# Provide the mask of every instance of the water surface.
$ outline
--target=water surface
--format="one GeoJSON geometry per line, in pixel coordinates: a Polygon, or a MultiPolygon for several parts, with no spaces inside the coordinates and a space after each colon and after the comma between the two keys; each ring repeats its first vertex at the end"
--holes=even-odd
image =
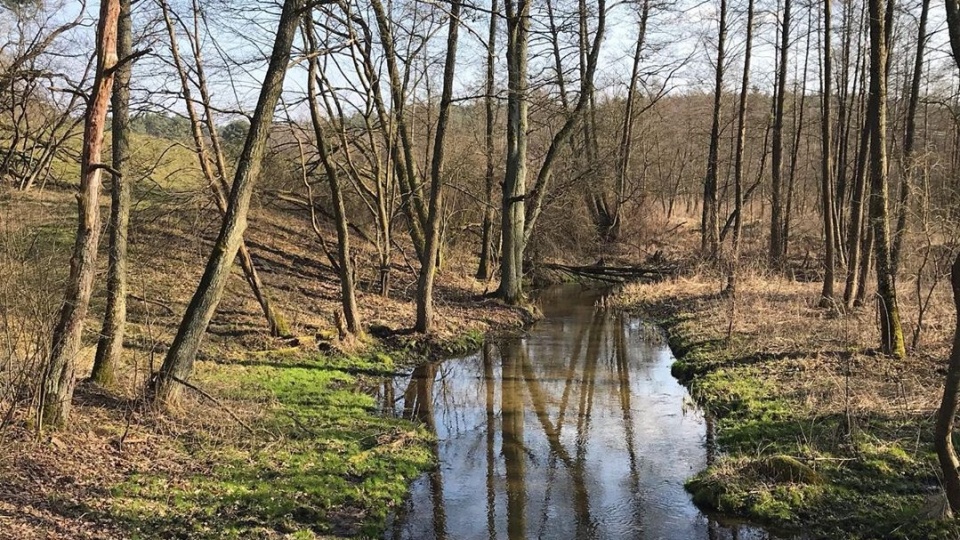
{"type": "Polygon", "coordinates": [[[600,292],[566,287],[547,292],[541,301],[545,317],[526,336],[491,340],[476,354],[425,365],[384,393],[384,404],[395,413],[419,420],[437,434],[438,469],[414,482],[408,502],[390,519],[386,536],[388,540],[470,539],[764,539],[773,537],[753,527],[720,523],[698,511],[683,487],[684,481],[707,466],[707,431],[706,420],[671,374],[672,353],[656,334],[634,317],[595,307],[600,292]]]}

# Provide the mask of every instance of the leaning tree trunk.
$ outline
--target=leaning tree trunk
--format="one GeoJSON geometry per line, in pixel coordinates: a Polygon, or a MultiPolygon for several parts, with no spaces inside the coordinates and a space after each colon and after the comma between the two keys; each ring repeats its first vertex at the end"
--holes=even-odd
{"type": "Polygon", "coordinates": [[[169,406],[176,403],[181,391],[181,384],[191,373],[196,354],[203,336],[221,299],[246,226],[246,218],[254,185],[259,174],[273,118],[273,112],[282,91],[284,77],[302,5],[302,0],[285,0],[283,6],[272,52],[258,101],[238,164],[226,214],[203,275],[160,370],[151,385],[153,400],[169,406]]]}
{"type": "Polygon", "coordinates": [[[101,177],[105,166],[100,162],[102,151],[107,112],[114,79],[114,68],[117,63],[117,22],[120,10],[119,0],[102,0],[97,31],[97,65],[93,87],[86,113],[81,161],[81,176],[78,197],[78,226],[64,299],[53,335],[51,354],[44,375],[40,416],[42,423],[53,426],[61,426],[68,420],[75,384],[76,358],[80,352],[83,326],[92,292],[100,230],[99,198],[101,190],[101,177]]]}
{"type": "MultiPolygon", "coordinates": [[[[960,512],[960,460],[957,456],[953,442],[954,423],[960,404],[960,255],[958,255],[952,267],[951,278],[956,314],[956,328],[940,407],[937,415],[934,443],[943,474],[943,484],[951,512],[960,512]]],[[[956,0],[947,0],[948,4],[956,0]]]]}
{"type": "MultiPolygon", "coordinates": [[[[115,383],[115,370],[122,352],[126,315],[128,233],[132,180],[129,176],[130,140],[129,106],[132,65],[129,60],[117,65],[112,100],[111,136],[112,140],[112,161],[111,210],[109,232],[109,260],[107,282],[107,304],[90,379],[103,386],[109,386],[115,383]]],[[[120,0],[120,11],[117,23],[117,57],[123,59],[132,56],[131,0],[120,0]]]]}
{"type": "Polygon", "coordinates": [[[431,332],[433,325],[433,287],[438,264],[438,254],[441,243],[440,223],[442,216],[442,197],[444,156],[447,128],[452,102],[461,7],[461,0],[452,0],[449,18],[449,25],[441,95],[431,167],[431,186],[425,243],[418,280],[416,320],[414,330],[424,333],[431,332]]]}
{"type": "Polygon", "coordinates": [[[341,304],[347,331],[351,334],[356,335],[362,333],[354,279],[354,266],[350,256],[350,239],[346,211],[337,167],[330,153],[324,133],[317,86],[321,78],[318,54],[319,49],[314,31],[313,13],[310,9],[304,15],[304,32],[310,51],[307,88],[311,120],[315,135],[318,151],[326,174],[331,195],[331,201],[337,233],[337,267],[341,289],[341,304]]]}
{"type": "MultiPolygon", "coordinates": [[[[956,415],[960,406],[960,355],[960,255],[958,255],[952,267],[951,278],[956,314],[956,329],[941,403],[937,418],[935,433],[935,445],[943,475],[943,482],[951,512],[960,512],[960,461],[956,454],[953,443],[953,427],[956,415]]],[[[945,0],[949,36],[953,58],[960,69],[960,3],[956,0],[945,0]]]]}
{"type": "MultiPolygon", "coordinates": [[[[194,58],[196,78],[200,94],[200,102],[203,106],[206,125],[214,156],[210,156],[200,117],[195,108],[191,87],[190,77],[181,59],[177,37],[167,2],[163,0],[160,5],[170,43],[171,55],[180,80],[184,101],[201,170],[210,188],[215,203],[221,215],[225,215],[227,207],[227,195],[230,191],[230,186],[227,180],[226,160],[214,122],[214,116],[207,87],[198,37],[199,29],[195,21],[195,34],[189,37],[194,58]],[[216,164],[216,173],[212,168],[211,161],[216,164]]],[[[277,337],[289,335],[290,331],[288,323],[282,313],[274,307],[266,292],[245,242],[241,240],[239,251],[240,264],[245,278],[264,314],[272,336],[277,337]]],[[[194,21],[200,17],[198,4],[194,2],[194,21]]]]}

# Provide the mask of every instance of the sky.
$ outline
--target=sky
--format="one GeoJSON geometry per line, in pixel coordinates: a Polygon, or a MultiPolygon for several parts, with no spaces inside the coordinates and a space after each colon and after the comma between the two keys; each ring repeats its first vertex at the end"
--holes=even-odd
{"type": "MultiPolygon", "coordinates": [[[[278,0],[201,0],[208,22],[201,30],[206,68],[218,106],[224,110],[223,122],[234,118],[233,111],[249,111],[255,103],[279,12],[278,0]]],[[[669,89],[673,92],[712,92],[717,37],[719,0],[653,0],[647,43],[641,67],[644,81],[658,88],[670,73],[669,89]]],[[[168,62],[169,46],[163,26],[155,24],[159,11],[156,0],[142,0],[135,3],[135,28],[139,35],[134,49],[151,48],[159,55],[142,59],[135,67],[134,89],[147,109],[182,111],[175,95],[179,85],[168,62]]],[[[607,26],[596,80],[600,96],[623,95],[629,75],[637,33],[638,11],[636,3],[613,0],[607,5],[607,26]]],[[[93,48],[93,23],[98,1],[46,0],[36,18],[49,26],[83,15],[83,24],[63,37],[61,47],[65,53],[56,63],[69,76],[78,79],[93,48]]],[[[454,94],[462,98],[476,96],[483,80],[488,8],[484,5],[464,12],[454,94]]],[[[776,36],[781,0],[758,0],[758,30],[753,52],[752,85],[768,93],[772,87],[776,36]]],[[[726,90],[737,91],[741,77],[746,0],[730,0],[726,90]]],[[[553,63],[542,37],[546,29],[542,0],[533,3],[531,78],[535,83],[553,79],[553,63]]],[[[942,5],[935,1],[931,12],[929,61],[935,73],[944,73],[950,80],[941,86],[952,88],[955,84],[945,36],[942,5]]],[[[819,25],[819,9],[809,19],[803,0],[796,0],[794,19],[801,31],[794,33],[790,78],[796,80],[806,45],[805,28],[810,24],[819,25]]],[[[293,105],[305,94],[306,79],[305,64],[296,57],[288,74],[284,99],[297,119],[306,117],[306,110],[293,105]]],[[[435,19],[428,48],[438,62],[430,68],[435,96],[439,88],[439,61],[447,30],[441,17],[435,19]]],[[[902,43],[915,39],[915,21],[919,0],[898,1],[898,17],[905,22],[902,43]]],[[[505,86],[505,34],[501,19],[497,48],[497,86],[505,86]]],[[[817,92],[818,44],[816,34],[810,42],[810,72],[807,91],[817,92]]],[[[0,33],[7,35],[6,49],[19,30],[11,13],[0,10],[0,33]]],[[[342,72],[327,70],[332,85],[344,88],[357,78],[348,65],[342,72]]],[[[839,29],[843,0],[834,0],[834,48],[839,49],[839,29]]],[[[169,0],[173,9],[190,24],[190,0],[169,0]]],[[[420,0],[416,5],[421,14],[444,9],[432,0],[420,0]]],[[[575,13],[576,1],[556,0],[558,13],[575,13]]],[[[567,65],[576,70],[577,54],[571,54],[567,65]]],[[[405,23],[398,18],[397,36],[402,36],[405,23]]],[[[575,36],[569,32],[564,39],[571,46],[575,36]]],[[[343,43],[339,38],[325,44],[332,47],[343,43]]],[[[588,6],[595,11],[597,0],[588,0],[588,6]]],[[[190,49],[181,37],[182,54],[190,49]]],[[[906,65],[906,55],[897,66],[906,65]]],[[[596,23],[591,19],[591,34],[596,23]]]]}

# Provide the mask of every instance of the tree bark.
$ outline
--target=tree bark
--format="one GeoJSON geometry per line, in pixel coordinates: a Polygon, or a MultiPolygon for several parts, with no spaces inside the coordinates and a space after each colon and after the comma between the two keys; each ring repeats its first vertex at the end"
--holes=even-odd
{"type": "Polygon", "coordinates": [[[331,195],[331,202],[337,234],[337,263],[341,292],[341,307],[347,331],[351,334],[357,335],[362,333],[354,279],[354,266],[351,258],[350,239],[347,216],[337,166],[330,153],[322,125],[322,115],[318,101],[319,95],[317,86],[321,81],[321,74],[318,56],[319,49],[314,31],[313,11],[309,9],[303,14],[304,34],[309,49],[307,90],[312,126],[315,134],[317,147],[326,175],[331,195]]]}
{"type": "Polygon", "coordinates": [[[461,6],[460,0],[451,0],[443,79],[431,166],[431,181],[425,243],[418,280],[416,320],[414,330],[425,334],[433,330],[433,288],[437,267],[438,254],[440,247],[441,233],[443,174],[445,147],[445,140],[453,97],[453,87],[456,70],[456,62],[461,6]]]}
{"type": "Polygon", "coordinates": [[[871,124],[871,157],[870,170],[871,190],[869,199],[870,219],[874,237],[875,263],[880,311],[881,341],[880,346],[883,353],[899,358],[905,357],[904,339],[901,326],[894,279],[891,266],[887,205],[886,104],[887,94],[887,48],[888,24],[886,11],[890,8],[881,0],[869,0],[870,26],[870,50],[871,54],[869,106],[867,116],[871,124]]]}
{"type": "Polygon", "coordinates": [[[302,0],[285,0],[283,6],[270,59],[258,101],[238,164],[226,214],[219,234],[203,275],[160,370],[152,382],[151,389],[154,402],[169,406],[176,403],[182,390],[178,380],[186,380],[191,373],[197,350],[222,296],[232,266],[243,237],[250,200],[255,182],[260,172],[261,164],[273,118],[273,112],[282,91],[283,82],[302,4],[302,0]]]}
{"type": "MultiPolygon", "coordinates": [[[[956,327],[941,404],[938,412],[935,430],[935,445],[943,474],[944,486],[951,513],[960,512],[960,462],[953,446],[953,427],[960,403],[960,255],[958,255],[952,267],[951,278],[956,314],[956,327]]],[[[952,53],[956,64],[960,69],[960,3],[956,0],[945,0],[948,31],[952,53]]]]}
{"type": "Polygon", "coordinates": [[[501,280],[497,294],[508,303],[519,303],[523,298],[522,282],[523,272],[523,255],[525,248],[525,215],[528,106],[528,84],[527,80],[530,0],[505,0],[506,11],[508,88],[507,107],[506,167],[502,189],[501,234],[502,238],[501,269],[501,280]]]}
{"type": "Polygon", "coordinates": [[[790,14],[792,0],[785,0],[780,32],[779,60],[778,65],[777,84],[773,128],[773,143],[771,163],[772,167],[772,195],[769,252],[768,256],[770,265],[774,267],[780,267],[783,262],[784,251],[783,226],[784,221],[783,212],[783,183],[782,179],[783,159],[783,122],[785,102],[790,30],[790,14]]]}
{"type": "MultiPolygon", "coordinates": [[[[106,308],[90,380],[104,386],[114,385],[116,377],[115,370],[122,354],[126,314],[128,233],[132,182],[129,165],[130,151],[130,133],[129,110],[132,62],[126,61],[117,65],[112,96],[111,138],[112,142],[111,208],[109,232],[109,255],[106,308]]],[[[117,59],[129,58],[133,52],[132,39],[131,0],[120,0],[120,10],[117,23],[117,59]]]]}
{"type": "Polygon", "coordinates": [[[101,0],[97,31],[97,65],[93,87],[86,112],[81,160],[81,176],[78,197],[78,226],[64,299],[53,335],[51,354],[44,373],[40,416],[43,424],[55,427],[61,427],[68,419],[76,381],[76,359],[81,349],[83,326],[89,306],[96,269],[96,261],[100,229],[99,197],[104,166],[100,161],[102,152],[107,113],[114,79],[114,68],[117,63],[117,22],[120,11],[120,0],[101,0]]]}
{"type": "Polygon", "coordinates": [[[725,53],[725,45],[727,29],[727,0],[720,0],[720,12],[716,70],[711,130],[706,173],[704,182],[703,203],[701,225],[701,255],[712,261],[716,261],[720,251],[717,187],[720,135],[720,125],[722,101],[725,53]]]}
{"type": "Polygon", "coordinates": [[[832,43],[831,36],[832,0],[825,0],[823,4],[823,43],[822,52],[823,56],[821,76],[822,88],[821,146],[822,150],[821,169],[821,201],[823,220],[825,267],[824,278],[821,294],[821,306],[828,307],[833,306],[834,294],[834,273],[836,265],[834,211],[832,147],[831,105],[832,97],[832,43]]]}
{"type": "Polygon", "coordinates": [[[485,95],[484,99],[485,119],[484,144],[486,164],[485,175],[485,205],[483,209],[483,217],[481,239],[481,251],[478,269],[476,275],[477,279],[486,280],[490,278],[493,270],[493,259],[496,252],[493,229],[495,214],[493,203],[495,180],[494,134],[495,114],[494,90],[495,74],[495,61],[498,9],[498,0],[491,0],[490,17],[486,53],[485,95]]]}
{"type": "MultiPolygon", "coordinates": [[[[936,419],[934,443],[943,474],[943,484],[951,513],[960,512],[960,460],[957,456],[953,442],[954,423],[960,404],[960,256],[958,256],[952,266],[951,281],[956,312],[956,327],[941,402],[936,419]]],[[[947,0],[948,5],[957,0],[947,0]]]]}

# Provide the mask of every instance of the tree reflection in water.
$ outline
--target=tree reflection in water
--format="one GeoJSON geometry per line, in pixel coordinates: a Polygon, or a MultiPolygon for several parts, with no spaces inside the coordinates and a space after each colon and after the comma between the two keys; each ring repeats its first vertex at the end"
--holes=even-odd
{"type": "MultiPolygon", "coordinates": [[[[395,391],[402,394],[402,406],[394,411],[421,422],[437,435],[438,469],[413,484],[409,500],[392,519],[387,539],[436,539],[619,538],[748,539],[769,538],[764,532],[753,528],[724,526],[699,513],[683,489],[683,481],[706,465],[705,422],[700,414],[683,410],[684,389],[670,375],[671,354],[662,344],[648,342],[638,320],[594,306],[597,292],[566,289],[544,300],[545,319],[526,336],[488,342],[478,354],[421,366],[395,391]]],[[[386,407],[393,403],[393,389],[383,390],[386,407]]]]}

